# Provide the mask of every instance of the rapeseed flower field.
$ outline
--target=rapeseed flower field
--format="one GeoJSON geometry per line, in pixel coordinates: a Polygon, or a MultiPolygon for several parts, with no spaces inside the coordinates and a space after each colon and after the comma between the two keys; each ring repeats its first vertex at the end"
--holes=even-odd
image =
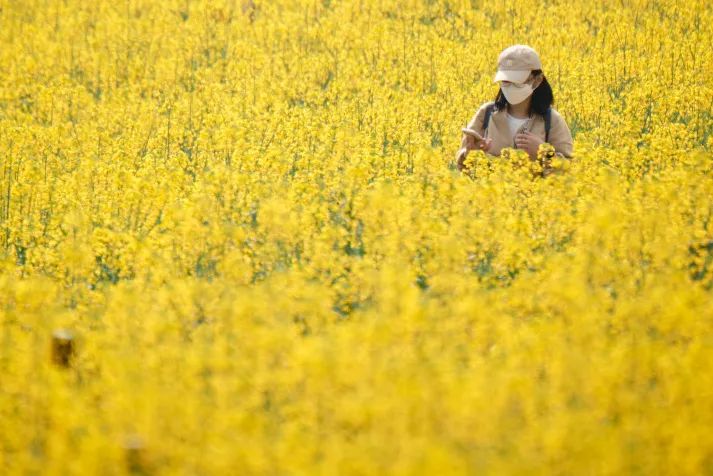
{"type": "Polygon", "coordinates": [[[713,8],[707,0],[624,0],[501,2],[446,0],[120,0],[7,0],[0,7],[0,473],[33,475],[214,474],[256,475],[373,474],[713,475],[713,8]],[[574,140],[574,158],[555,160],[555,173],[545,176],[518,148],[493,158],[474,150],[463,173],[454,164],[463,125],[499,90],[492,81],[499,51],[516,42],[536,47],[555,96],[554,108],[566,119],[574,140]]]}

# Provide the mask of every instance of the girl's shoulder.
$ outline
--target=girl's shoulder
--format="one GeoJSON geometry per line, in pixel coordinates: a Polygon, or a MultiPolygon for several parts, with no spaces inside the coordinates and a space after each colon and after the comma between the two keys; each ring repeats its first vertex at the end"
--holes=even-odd
{"type": "Polygon", "coordinates": [[[564,118],[554,107],[550,107],[551,115],[551,120],[553,121],[558,120],[556,121],[564,120],[564,118]]]}
{"type": "Polygon", "coordinates": [[[496,102],[491,100],[481,104],[478,109],[477,112],[477,114],[484,114],[487,108],[491,106],[494,106],[495,103],[496,102]]]}
{"type": "Polygon", "coordinates": [[[495,101],[490,100],[481,104],[480,109],[485,110],[487,107],[496,105],[495,104],[495,101]]]}
{"type": "Polygon", "coordinates": [[[550,107],[551,112],[550,115],[551,115],[550,120],[551,127],[554,128],[569,127],[565,118],[562,114],[555,109],[556,108],[550,107]]]}

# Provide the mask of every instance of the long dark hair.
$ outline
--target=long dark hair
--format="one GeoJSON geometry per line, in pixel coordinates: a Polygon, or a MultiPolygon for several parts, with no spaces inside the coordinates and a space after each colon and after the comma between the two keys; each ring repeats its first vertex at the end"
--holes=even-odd
{"type": "MultiPolygon", "coordinates": [[[[538,87],[533,92],[528,115],[534,112],[543,116],[545,112],[554,102],[553,91],[547,80],[545,75],[538,87]]],[[[506,109],[508,102],[500,88],[495,99],[495,110],[501,110],[506,109]]],[[[539,69],[531,71],[531,77],[542,73],[542,70],[539,69]]]]}

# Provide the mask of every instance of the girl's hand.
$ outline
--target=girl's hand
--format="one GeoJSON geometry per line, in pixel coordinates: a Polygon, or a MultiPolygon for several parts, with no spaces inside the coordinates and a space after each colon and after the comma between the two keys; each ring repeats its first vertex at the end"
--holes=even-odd
{"type": "Polygon", "coordinates": [[[464,138],[461,145],[463,149],[470,151],[471,150],[482,150],[486,152],[491,148],[492,144],[492,138],[488,138],[481,140],[479,140],[472,136],[464,134],[464,138]]]}
{"type": "Polygon", "coordinates": [[[526,151],[532,160],[535,160],[537,157],[537,153],[539,145],[543,143],[544,141],[530,131],[520,133],[516,134],[515,139],[515,143],[518,148],[526,151]]]}
{"type": "Polygon", "coordinates": [[[487,152],[491,149],[493,140],[491,139],[493,138],[487,138],[479,142],[478,147],[479,149],[485,151],[483,152],[487,152]]]}

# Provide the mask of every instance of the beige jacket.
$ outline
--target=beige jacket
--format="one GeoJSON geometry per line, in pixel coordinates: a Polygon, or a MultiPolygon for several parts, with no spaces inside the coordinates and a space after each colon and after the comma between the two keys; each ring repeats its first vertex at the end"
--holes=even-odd
{"type": "MultiPolygon", "coordinates": [[[[487,131],[483,134],[483,125],[486,107],[495,101],[483,103],[466,126],[478,132],[485,138],[492,138],[492,145],[487,154],[496,156],[500,154],[501,150],[506,147],[517,148],[514,142],[514,135],[510,133],[509,127],[506,115],[506,110],[492,111],[487,131]]],[[[564,119],[553,107],[551,113],[551,120],[549,136],[549,143],[555,148],[555,154],[561,157],[571,158],[573,151],[573,142],[569,127],[564,119]]],[[[518,132],[528,130],[537,135],[544,141],[545,137],[545,130],[544,117],[534,112],[532,117],[519,128],[518,132]]],[[[461,148],[456,155],[457,159],[463,153],[468,154],[464,150],[467,135],[463,134],[461,142],[461,148]]]]}

